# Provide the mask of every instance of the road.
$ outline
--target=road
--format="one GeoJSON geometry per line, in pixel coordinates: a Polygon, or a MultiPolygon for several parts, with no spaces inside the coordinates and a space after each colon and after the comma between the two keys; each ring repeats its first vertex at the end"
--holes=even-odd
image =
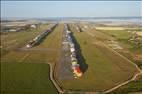
{"type": "Polygon", "coordinates": [[[65,34],[65,31],[63,31],[62,41],[62,45],[61,52],[60,60],[57,67],[57,76],[58,80],[70,79],[74,79],[73,74],[71,67],[71,62],[70,51],[67,38],[65,34]]]}
{"type": "Polygon", "coordinates": [[[58,90],[59,94],[64,94],[63,90],[62,90],[54,79],[53,76],[53,68],[52,64],[48,63],[50,67],[50,78],[57,90],[58,90]]]}
{"type": "Polygon", "coordinates": [[[32,47],[34,48],[28,48],[25,47],[17,49],[20,51],[58,51],[58,49],[50,48],[36,48],[32,47]]]}

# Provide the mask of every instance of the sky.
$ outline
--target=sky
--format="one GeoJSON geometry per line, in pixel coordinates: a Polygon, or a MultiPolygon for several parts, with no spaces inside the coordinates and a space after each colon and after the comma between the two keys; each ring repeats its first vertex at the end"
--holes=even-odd
{"type": "Polygon", "coordinates": [[[125,17],[130,16],[128,17],[138,16],[142,16],[142,1],[1,1],[1,17],[3,18],[10,17],[29,18],[33,18],[52,17],[121,17],[119,16],[125,17]]]}

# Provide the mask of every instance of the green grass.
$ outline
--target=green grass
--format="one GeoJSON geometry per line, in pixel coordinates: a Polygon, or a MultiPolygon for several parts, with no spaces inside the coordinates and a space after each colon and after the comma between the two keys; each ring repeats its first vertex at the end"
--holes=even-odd
{"type": "Polygon", "coordinates": [[[4,48],[0,48],[0,55],[4,55],[8,53],[8,52],[9,51],[4,48]]]}
{"type": "Polygon", "coordinates": [[[63,26],[63,24],[59,24],[47,37],[41,44],[36,47],[37,48],[49,48],[56,49],[60,48],[62,36],[63,26]],[[56,45],[55,46],[55,44],[56,44],[56,45]]]}
{"type": "Polygon", "coordinates": [[[99,31],[104,33],[110,36],[115,38],[121,43],[123,47],[128,49],[130,52],[134,53],[141,52],[142,51],[142,47],[138,47],[138,46],[130,42],[129,40],[132,35],[132,33],[128,32],[125,30],[99,30],[99,31]]]}
{"type": "MultiPolygon", "coordinates": [[[[1,60],[3,62],[8,62],[12,61],[13,62],[17,61],[17,62],[21,60],[26,54],[28,54],[30,55],[26,58],[25,58],[24,62],[32,62],[30,61],[37,63],[53,62],[54,63],[59,61],[60,50],[61,46],[62,37],[63,25],[60,25],[56,27],[54,31],[49,34],[40,44],[32,48],[35,49],[45,49],[44,51],[25,51],[27,52],[23,51],[14,51],[10,50],[10,52],[2,57],[1,60]],[[52,51],[53,48],[54,51],[52,51]],[[47,50],[46,49],[48,49],[49,49],[49,50],[47,50]],[[50,50],[50,48],[51,50],[50,52],[50,50]]],[[[20,44],[23,43],[24,40],[24,43],[24,45],[20,45],[21,46],[21,47],[26,45],[27,42],[23,39],[23,40],[20,40],[19,41],[20,44]]],[[[11,39],[19,38],[18,37],[18,36],[15,37],[11,39]]],[[[33,35],[29,36],[27,36],[33,38],[33,35]]],[[[6,52],[3,49],[2,53],[6,52]]],[[[8,39],[5,40],[8,41],[8,40],[11,41],[8,39]]],[[[4,40],[3,40],[4,42],[6,41],[4,40]]],[[[32,31],[31,33],[33,33],[32,31]]],[[[21,35],[20,37],[22,37],[21,35]]]]}
{"type": "Polygon", "coordinates": [[[141,32],[142,30],[142,28],[136,27],[138,28],[133,29],[133,28],[124,29],[128,31],[132,31],[141,32]]]}
{"type": "MultiPolygon", "coordinates": [[[[141,92],[142,90],[142,77],[140,78],[135,81],[133,81],[121,87],[110,93],[107,94],[128,94],[133,92],[141,92]]],[[[141,93],[137,93],[139,94],[141,93]]]]}
{"type": "Polygon", "coordinates": [[[121,46],[126,49],[130,52],[135,55],[136,54],[141,54],[142,52],[142,46],[139,46],[135,44],[130,42],[130,41],[127,40],[129,39],[120,39],[118,40],[120,44],[121,42],[121,46]]]}
{"type": "MultiPolygon", "coordinates": [[[[112,35],[110,36],[114,35],[114,39],[115,37],[119,42],[120,44],[121,42],[121,46],[125,48],[126,50],[126,48],[133,54],[141,54],[142,50],[142,48],[135,45],[128,41],[129,37],[131,37],[131,33],[129,36],[129,33],[125,31],[122,32],[121,30],[121,33],[118,31],[103,31],[103,33],[107,35],[112,35]],[[119,32],[120,34],[118,34],[119,32]]],[[[109,94],[129,94],[131,92],[137,92],[142,91],[142,78],[139,79],[135,81],[133,81],[121,87],[115,91],[114,91],[109,94]]],[[[130,53],[120,53],[122,54],[127,57],[127,58],[131,60],[135,63],[141,68],[142,68],[142,62],[138,60],[134,60],[130,53]]],[[[90,31],[93,32],[93,31],[94,30],[90,31]]]]}
{"type": "Polygon", "coordinates": [[[54,30],[55,31],[53,31],[46,37],[42,43],[39,43],[41,44],[35,47],[32,48],[37,49],[49,49],[48,51],[44,50],[46,51],[41,51],[29,52],[30,56],[26,59],[26,61],[41,62],[47,62],[54,63],[59,62],[60,51],[62,42],[62,38],[63,24],[59,24],[54,30]]]}
{"type": "Polygon", "coordinates": [[[130,38],[132,34],[131,33],[124,30],[98,30],[106,34],[109,34],[110,36],[115,37],[118,39],[129,39],[130,38]]]}
{"type": "Polygon", "coordinates": [[[120,57],[115,54],[104,46],[103,45],[102,46],[93,44],[98,42],[99,45],[99,41],[97,40],[93,37],[85,33],[90,31],[82,32],[80,33],[75,31],[75,28],[71,27],[72,31],[74,31],[74,35],[80,45],[82,54],[83,55],[85,59],[85,63],[88,64],[88,68],[81,78],[77,79],[69,80],[64,80],[60,81],[65,89],[74,90],[84,90],[99,91],[103,91],[112,87],[127,80],[131,78],[133,74],[137,71],[136,68],[127,61],[120,57]]]}
{"type": "MultiPolygon", "coordinates": [[[[5,43],[1,45],[5,48],[3,49],[2,50],[3,52],[1,53],[6,53],[6,50],[3,50],[5,49],[9,49],[6,47],[10,46],[9,53],[6,54],[1,57],[1,74],[2,79],[1,80],[2,84],[1,86],[2,94],[47,94],[57,94],[57,92],[55,88],[49,79],[49,66],[46,64],[42,64],[47,62],[49,63],[53,62],[54,63],[59,61],[59,56],[61,44],[63,25],[61,25],[57,26],[53,32],[49,34],[41,44],[33,48],[54,49],[56,49],[56,51],[31,51],[23,51],[15,50],[11,49],[12,45],[11,46],[8,42],[16,39],[18,42],[18,46],[20,47],[24,47],[28,41],[32,39],[49,27],[46,25],[42,25],[40,29],[34,32],[35,31],[28,32],[8,33],[8,35],[1,35],[2,37],[2,42],[4,42],[5,43]],[[23,58],[27,55],[29,55],[25,58],[23,58]]],[[[15,42],[13,42],[14,48],[13,46],[14,49],[18,47],[16,45],[15,47],[15,42]]]]}
{"type": "Polygon", "coordinates": [[[49,66],[46,64],[36,64],[25,62],[27,63],[20,63],[12,62],[8,63],[4,62],[6,63],[1,63],[1,94],[57,94],[56,88],[54,87],[52,83],[49,79],[49,66]]]}
{"type": "Polygon", "coordinates": [[[142,47],[130,42],[129,40],[132,35],[133,34],[124,30],[118,30],[120,31],[114,30],[100,30],[100,32],[103,32],[105,34],[115,38],[115,40],[116,38],[120,45],[121,46],[125,49],[129,51],[129,53],[125,53],[125,50],[123,54],[123,50],[121,53],[122,54],[129,59],[135,63],[141,68],[142,66],[141,67],[142,63],[141,61],[134,58],[132,56],[130,57],[131,54],[133,54],[133,56],[137,55],[138,53],[138,55],[142,54],[142,47]]]}

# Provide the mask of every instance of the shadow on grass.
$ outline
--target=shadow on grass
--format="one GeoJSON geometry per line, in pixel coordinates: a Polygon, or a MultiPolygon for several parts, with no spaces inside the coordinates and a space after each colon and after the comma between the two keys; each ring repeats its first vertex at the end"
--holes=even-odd
{"type": "MultiPolygon", "coordinates": [[[[71,34],[72,39],[75,44],[76,54],[78,61],[78,62],[80,66],[81,71],[84,73],[86,72],[88,68],[88,64],[85,63],[86,61],[82,54],[80,45],[76,39],[73,35],[73,31],[71,34]]],[[[71,31],[70,27],[68,25],[68,29],[71,31]]]]}

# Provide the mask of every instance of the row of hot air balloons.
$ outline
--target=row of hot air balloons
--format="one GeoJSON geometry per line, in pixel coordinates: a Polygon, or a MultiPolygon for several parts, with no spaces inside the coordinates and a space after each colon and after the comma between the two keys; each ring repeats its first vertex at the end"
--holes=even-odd
{"type": "Polygon", "coordinates": [[[25,46],[28,48],[30,48],[34,46],[42,40],[40,39],[42,39],[48,35],[48,33],[50,33],[57,25],[58,24],[54,24],[53,26],[49,28],[45,31],[39,35],[34,38],[33,40],[29,41],[27,45],[25,46]]]}
{"type": "Polygon", "coordinates": [[[65,26],[66,36],[69,43],[71,55],[71,62],[72,66],[71,66],[73,70],[74,76],[76,78],[83,76],[82,75],[82,71],[80,69],[80,64],[79,66],[78,61],[76,55],[75,43],[73,41],[72,34],[70,30],[69,32],[68,26],[66,23],[65,26]]]}

